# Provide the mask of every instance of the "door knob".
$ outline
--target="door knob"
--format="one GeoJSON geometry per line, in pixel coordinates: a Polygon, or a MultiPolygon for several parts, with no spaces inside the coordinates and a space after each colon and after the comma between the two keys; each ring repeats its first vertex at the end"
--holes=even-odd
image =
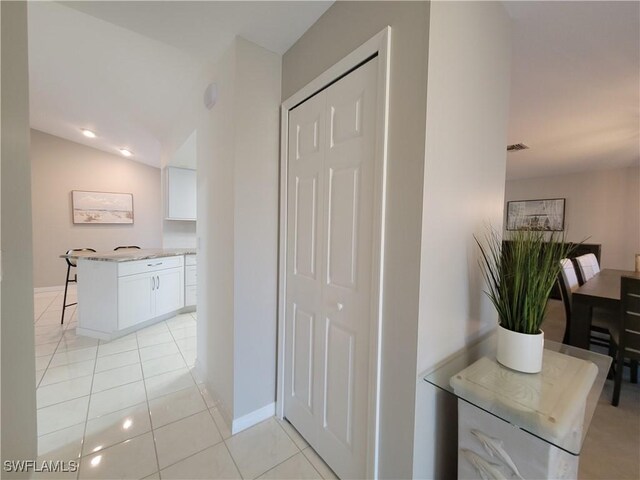
{"type": "Polygon", "coordinates": [[[336,305],[336,307],[338,311],[342,311],[344,307],[345,306],[341,303],[339,301],[336,305]]]}

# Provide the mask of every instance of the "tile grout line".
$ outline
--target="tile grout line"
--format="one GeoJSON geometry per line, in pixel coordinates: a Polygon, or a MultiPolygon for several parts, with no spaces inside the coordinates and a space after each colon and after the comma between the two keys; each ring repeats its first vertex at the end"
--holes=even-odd
{"type": "MultiPolygon", "coordinates": [[[[101,357],[99,355],[101,345],[103,345],[102,341],[98,342],[93,358],[93,372],[88,395],[82,395],[78,397],[67,399],[66,400],[49,405],[47,407],[60,404],[68,401],[77,400],[84,397],[88,397],[87,413],[86,413],[84,421],[79,423],[49,432],[47,434],[53,433],[72,427],[83,425],[83,434],[80,455],[81,459],[98,452],[87,452],[84,456],[82,453],[82,448],[86,439],[87,428],[89,417],[89,412],[92,400],[94,394],[98,394],[103,392],[139,381],[139,380],[120,385],[117,385],[98,392],[93,392],[93,386],[95,382],[95,374],[106,372],[119,368],[139,364],[142,371],[143,372],[145,371],[141,368],[143,364],[141,356],[139,339],[137,334],[135,335],[137,348],[132,350],[126,350],[122,352],[117,352],[101,357]],[[97,366],[97,362],[99,358],[105,358],[114,355],[129,352],[137,351],[138,355],[138,362],[127,365],[120,365],[119,367],[109,368],[100,372],[96,372],[97,366]]],[[[210,407],[208,404],[197,380],[193,373],[192,368],[188,364],[187,360],[183,351],[179,346],[173,331],[171,328],[167,328],[168,331],[174,343],[178,348],[178,352],[186,367],[203,401],[204,407],[202,411],[194,413],[183,418],[175,420],[157,428],[161,428],[167,426],[203,412],[207,411],[209,416],[212,420],[214,426],[220,435],[220,441],[188,456],[185,459],[197,454],[207,449],[218,445],[225,442],[225,440],[219,431],[210,409],[218,407],[215,401],[210,407]]],[[[66,349],[62,350],[60,347],[65,334],[68,330],[70,324],[67,324],[61,333],[60,338],[55,342],[48,342],[51,343],[56,343],[56,347],[50,355],[49,361],[39,382],[40,383],[45,376],[48,370],[52,368],[64,367],[92,360],[82,360],[61,365],[55,367],[51,367],[51,363],[55,355],[76,350],[81,350],[87,348],[94,348],[91,346],[85,346],[78,348],[66,349]]],[[[122,442],[118,442],[106,448],[110,448],[125,442],[130,439],[139,437],[148,433],[154,433],[153,420],[151,419],[148,393],[146,389],[146,381],[147,377],[144,374],[142,379],[145,390],[145,402],[141,402],[139,405],[146,403],[148,413],[150,420],[151,432],[144,432],[128,439],[122,442]]],[[[62,383],[66,381],[73,381],[90,375],[80,375],[80,376],[48,384],[42,387],[50,386],[62,383]]],[[[160,474],[159,459],[154,435],[153,441],[156,457],[157,473],[160,474]]],[[[238,471],[240,471],[228,448],[225,443],[225,446],[235,465],[238,471]]],[[[150,378],[167,373],[175,370],[169,370],[171,371],[159,373],[147,378],[150,378]]],[[[171,354],[155,357],[159,359],[171,355],[171,354]]],[[[163,345],[162,343],[160,344],[156,344],[148,345],[148,347],[163,345]]],[[[164,467],[166,468],[178,462],[176,462],[164,467]]],[[[176,392],[170,392],[165,395],[169,395],[176,392]]],[[[160,398],[164,395],[161,395],[156,398],[160,398]]],[[[183,338],[178,339],[183,340],[188,337],[183,338]]],[[[78,478],[81,473],[78,472],[78,478]]],[[[194,318],[191,314],[192,320],[194,318]]]]}
{"type": "MultiPolygon", "coordinates": [[[[81,398],[86,397],[91,395],[91,387],[87,394],[83,394],[78,396],[55,402],[41,407],[37,407],[37,410],[43,409],[64,403],[70,401],[77,400],[81,398]]],[[[66,381],[71,381],[83,379],[92,376],[92,384],[93,382],[93,376],[90,374],[89,374],[78,377],[66,381]]],[[[58,382],[52,384],[44,385],[37,388],[46,388],[50,386],[54,386],[65,382],[58,382]]]]}
{"type": "MultiPolygon", "coordinates": [[[[182,350],[177,343],[176,339],[171,328],[167,326],[171,336],[178,347],[178,350],[193,380],[204,403],[205,407],[205,411],[207,411],[213,422],[213,424],[221,438],[223,443],[225,440],[211,412],[211,408],[217,408],[217,401],[210,407],[207,403],[207,401],[203,394],[197,379],[193,373],[192,368],[196,368],[189,365],[186,359],[182,350]]],[[[189,314],[193,320],[197,323],[197,319],[195,319],[189,311],[189,314]]],[[[229,454],[233,460],[230,451],[229,454]]],[[[194,337],[197,338],[197,335],[194,337]]],[[[205,386],[206,389],[206,383],[205,386]]],[[[200,413],[202,412],[197,412],[200,413]]],[[[234,463],[235,465],[235,460],[234,463]]],[[[236,467],[237,469],[237,464],[236,467]]],[[[239,468],[238,471],[239,473],[239,468]]]]}
{"type": "Polygon", "coordinates": [[[53,296],[41,313],[39,314],[37,318],[34,319],[34,326],[40,318],[51,306],[54,300],[58,298],[59,294],[55,294],[57,295],[53,296]]]}
{"type": "MultiPolygon", "coordinates": [[[[161,476],[160,473],[159,459],[156,442],[154,429],[152,415],[151,417],[149,398],[147,390],[146,382],[143,370],[143,385],[145,393],[145,397],[147,408],[147,412],[149,419],[151,430],[151,434],[154,450],[156,461],[156,471],[159,477],[161,476]]],[[[140,352],[140,348],[137,331],[135,336],[136,340],[136,343],[138,346],[137,350],[141,368],[142,371],[142,360],[140,352]]]]}
{"type": "MultiPolygon", "coordinates": [[[[192,457],[206,450],[217,446],[225,442],[221,435],[221,440],[213,445],[210,445],[195,452],[190,454],[189,455],[174,462],[162,468],[162,470],[166,469],[192,457]]],[[[169,423],[157,428],[159,429],[163,428],[168,425],[170,425],[202,413],[207,410],[203,410],[203,411],[195,413],[183,418],[169,423]]],[[[215,426],[215,421],[214,424],[215,426]]]]}
{"type": "MultiPolygon", "coordinates": [[[[319,456],[311,446],[301,434],[296,430],[298,434],[308,445],[304,448],[300,448],[294,439],[280,423],[277,417],[273,416],[276,418],[276,422],[298,449],[299,451],[316,472],[320,478],[324,478],[317,468],[311,462],[304,453],[304,449],[310,448],[319,456]]],[[[288,421],[283,418],[281,421],[284,422],[288,421]]],[[[295,429],[291,423],[291,428],[295,429]]]]}
{"type": "Polygon", "coordinates": [[[83,424],[85,422],[81,421],[80,422],[61,428],[51,431],[41,435],[38,435],[38,438],[42,436],[44,436],[60,432],[63,430],[70,428],[76,427],[83,424]]]}
{"type": "MultiPolygon", "coordinates": [[[[276,468],[289,460],[295,456],[302,453],[301,450],[298,449],[298,451],[291,455],[286,458],[271,468],[263,472],[262,472],[255,477],[252,477],[256,479],[261,476],[276,468]]],[[[295,447],[298,448],[297,446],[295,447]]]]}
{"type": "MultiPolygon", "coordinates": [[[[262,473],[255,478],[257,478],[270,472],[289,460],[293,458],[295,456],[299,454],[301,454],[303,457],[309,464],[318,475],[319,478],[324,480],[326,478],[322,476],[322,475],[315,467],[308,458],[304,455],[303,451],[299,449],[299,451],[293,455],[284,460],[268,470],[262,473]]],[[[305,448],[309,448],[311,447],[307,447],[305,448]]]]}
{"type": "MultiPolygon", "coordinates": [[[[138,361],[131,363],[110,368],[105,369],[98,372],[94,372],[93,376],[94,375],[103,373],[115,370],[119,368],[123,368],[129,366],[137,365],[142,365],[141,358],[138,354],[138,361]]],[[[91,359],[87,360],[82,360],[52,367],[48,367],[40,370],[45,370],[45,375],[48,368],[61,368],[85,362],[92,361],[91,359]]],[[[44,387],[61,383],[81,378],[92,374],[87,374],[85,375],[81,375],[63,380],[62,380],[44,385],[38,385],[44,387]]],[[[138,350],[135,349],[119,352],[108,355],[100,356],[98,355],[95,360],[97,366],[97,360],[103,358],[107,358],[113,355],[116,355],[124,353],[136,352],[138,350]]],[[[52,358],[55,354],[69,352],[91,348],[95,347],[82,347],[82,348],[60,351],[61,352],[56,351],[55,353],[51,354],[50,363],[52,358]]],[[[184,367],[180,367],[175,369],[149,376],[146,378],[151,378],[165,373],[169,373],[184,367]]],[[[169,356],[174,354],[166,354],[168,355],[163,355],[150,359],[146,360],[147,362],[155,360],[169,356]]],[[[104,391],[121,386],[132,383],[134,383],[141,380],[134,380],[134,381],[108,388],[109,389],[101,390],[104,391]]],[[[149,345],[152,346],[169,344],[167,343],[162,343],[164,344],[149,345]]],[[[96,347],[100,347],[97,344],[96,347]]],[[[40,356],[35,358],[41,358],[40,356]]],[[[100,393],[99,391],[94,393],[100,393]]],[[[62,403],[61,401],[56,403],[62,403]]]]}
{"type": "MultiPolygon", "coordinates": [[[[60,342],[62,341],[62,336],[64,335],[61,335],[54,350],[51,354],[48,362],[41,377],[36,386],[36,393],[40,385],[50,366],[51,362],[57,351],[59,347],[60,342]]],[[[36,404],[37,409],[38,409],[37,405],[37,401],[36,404]]],[[[35,352],[35,347],[34,349],[34,354],[35,352]]],[[[40,358],[36,356],[35,358],[40,358]]],[[[50,343],[54,343],[56,342],[52,342],[50,343]]]]}
{"type": "MultiPolygon", "coordinates": [[[[66,327],[64,325],[62,333],[59,338],[57,343],[56,348],[51,354],[48,362],[46,367],[45,367],[42,375],[36,386],[36,390],[41,387],[41,383],[50,367],[53,358],[58,350],[61,341],[68,328],[68,323],[66,327]]],[[[58,298],[59,294],[54,297],[47,307],[41,314],[39,318],[49,309],[54,300],[58,298]]],[[[34,322],[34,337],[35,335],[35,327],[37,322],[34,322]]],[[[37,403],[36,405],[36,410],[38,410],[37,403]]],[[[49,343],[55,343],[54,341],[49,343]]],[[[74,312],[75,315],[75,309],[74,312]]]]}
{"type": "MultiPolygon", "coordinates": [[[[206,409],[193,413],[186,416],[154,428],[152,427],[150,431],[146,431],[138,434],[129,438],[120,441],[108,446],[103,450],[106,450],[126,442],[127,441],[144,435],[163,428],[176,423],[203,413],[211,410],[208,408],[204,408],[206,409]]],[[[214,444],[210,445],[168,465],[163,468],[167,468],[176,464],[208,449],[218,445],[226,441],[221,434],[221,440],[214,444]]],[[[123,409],[117,410],[106,415],[131,408],[135,406],[144,404],[147,402],[141,402],[129,407],[124,407],[123,409]]],[[[276,465],[277,466],[291,458],[301,452],[303,450],[296,446],[299,451],[294,454],[276,465]]],[[[186,387],[186,388],[157,397],[155,398],[161,398],[164,396],[170,395],[177,392],[193,388],[194,387],[186,387]]],[[[98,452],[91,452],[86,455],[82,455],[83,458],[98,452]]],[[[217,427],[214,419],[214,424],[217,430],[217,427]]],[[[216,407],[211,407],[212,409],[216,407]]],[[[234,457],[230,454],[232,458],[234,457]]]]}
{"type": "Polygon", "coordinates": [[[49,367],[53,358],[54,354],[52,354],[49,359],[40,379],[36,385],[36,392],[38,388],[40,388],[42,381],[50,367],[49,367]]]}
{"type": "MultiPolygon", "coordinates": [[[[180,421],[202,413],[209,409],[205,409],[188,415],[179,419],[167,423],[155,428],[155,429],[150,426],[150,430],[138,434],[114,443],[103,449],[104,450],[120,444],[148,433],[152,433],[153,430],[164,428],[166,426],[171,425],[180,421]]],[[[125,410],[146,404],[147,404],[146,400],[141,402],[110,412],[104,414],[97,417],[88,418],[86,424],[90,420],[95,420],[102,417],[125,410]]],[[[48,432],[47,435],[59,432],[63,430],[81,425],[86,422],[81,421],[75,424],[48,432]]],[[[155,398],[161,398],[164,396],[179,392],[180,391],[189,389],[194,387],[187,387],[187,388],[166,394],[155,398]]],[[[81,455],[83,458],[98,452],[90,452],[85,455],[81,455]]],[[[222,439],[221,441],[209,447],[217,445],[225,439],[222,439]]],[[[86,395],[78,398],[82,398],[90,395],[86,395]]],[[[214,424],[215,426],[215,419],[214,424]]]]}
{"type": "MultiPolygon", "coordinates": [[[[199,384],[187,362],[181,349],[178,345],[178,349],[187,367],[192,378],[205,405],[207,411],[213,422],[214,426],[218,432],[222,440],[221,441],[224,445],[226,450],[234,465],[239,475],[243,478],[241,471],[227,444],[227,439],[224,438],[211,412],[211,408],[217,408],[217,402],[215,402],[213,406],[209,407],[205,398],[200,388],[199,384]]],[[[180,460],[183,461],[205,450],[206,448],[180,460]]],[[[173,334],[173,330],[169,329],[171,335],[177,345],[177,343],[173,334]]],[[[197,325],[197,320],[191,314],[191,317],[195,320],[197,325]]],[[[207,448],[210,448],[214,446],[219,445],[220,442],[216,444],[207,448]]],[[[179,462],[175,462],[173,465],[179,462]]],[[[164,468],[168,468],[170,465],[164,468]]],[[[196,336],[197,339],[197,333],[196,336]]],[[[197,351],[197,345],[196,348],[197,351]]],[[[206,389],[206,383],[205,386],[206,389]]]]}
{"type": "Polygon", "coordinates": [[[279,419],[275,414],[274,417],[276,421],[280,426],[285,433],[294,443],[299,449],[300,451],[304,450],[298,446],[296,441],[295,440],[287,431],[282,425],[282,423],[287,422],[305,442],[309,446],[308,442],[306,440],[295,428],[291,423],[286,420],[286,417],[283,417],[283,419],[279,419]]]}
{"type": "MultiPolygon", "coordinates": [[[[325,478],[321,473],[313,464],[309,459],[304,453],[304,452],[307,448],[311,449],[319,456],[313,449],[309,444],[303,449],[297,446],[296,442],[289,436],[294,443],[299,449],[299,453],[302,454],[305,459],[311,466],[318,475],[319,477],[323,479],[325,478]]],[[[285,433],[287,433],[286,430],[285,433]]]]}
{"type": "MultiPolygon", "coordinates": [[[[231,452],[227,443],[228,438],[227,440],[223,438],[223,443],[228,454],[234,464],[235,467],[238,473],[243,480],[245,478],[244,477],[236,461],[231,452]]],[[[230,439],[233,435],[229,437],[230,439]]],[[[215,421],[214,419],[214,423],[215,425],[215,421]]]]}
{"type": "MultiPolygon", "coordinates": [[[[313,451],[323,463],[327,464],[326,463],[313,448],[309,445],[310,446],[305,447],[305,449],[302,449],[300,453],[302,453],[303,456],[316,472],[321,479],[327,480],[325,476],[322,475],[322,474],[315,466],[308,457],[304,454],[304,450],[309,449],[313,451]]],[[[333,472],[330,467],[326,466],[333,472]]]]}
{"type": "MultiPolygon", "coordinates": [[[[73,349],[68,349],[60,350],[60,345],[65,334],[68,330],[69,324],[68,322],[64,327],[57,341],[47,343],[55,343],[56,347],[49,356],[49,361],[43,372],[42,377],[38,383],[38,386],[50,368],[66,367],[67,366],[92,360],[83,360],[76,362],[72,362],[54,367],[50,366],[55,355],[76,350],[81,350],[87,348],[96,348],[93,358],[93,373],[88,375],[80,375],[80,376],[42,386],[45,387],[62,383],[66,381],[71,381],[90,376],[92,377],[90,382],[89,393],[86,395],[81,395],[75,398],[71,398],[42,407],[45,408],[70,401],[77,400],[84,397],[88,397],[87,410],[84,421],[79,422],[73,425],[68,426],[48,432],[43,435],[47,435],[64,430],[68,428],[75,427],[83,425],[83,433],[79,459],[80,458],[85,458],[97,452],[89,452],[85,455],[82,454],[82,450],[86,437],[87,427],[92,397],[94,393],[100,393],[139,381],[142,381],[145,389],[145,403],[147,407],[147,413],[150,419],[150,431],[142,433],[128,439],[136,438],[151,432],[153,437],[153,422],[150,415],[150,411],[148,394],[146,390],[146,386],[144,372],[142,379],[108,388],[99,392],[93,392],[93,386],[96,373],[97,361],[100,358],[104,358],[116,354],[136,351],[138,354],[138,362],[130,365],[123,365],[119,367],[110,368],[99,373],[110,371],[119,368],[139,364],[142,373],[142,362],[139,343],[137,334],[135,335],[136,343],[136,348],[130,350],[126,350],[122,352],[116,352],[112,354],[101,357],[99,356],[100,346],[104,344],[100,341],[94,346],[84,347],[73,349]]],[[[156,471],[159,475],[159,460],[155,443],[155,438],[153,438],[154,444],[154,449],[156,456],[156,463],[157,469],[156,471]]],[[[167,326],[167,330],[171,334],[172,342],[178,346],[169,328],[167,326]]],[[[203,397],[203,401],[205,408],[203,411],[209,411],[203,397]]],[[[180,349],[178,348],[181,358],[186,362],[180,349]]],[[[159,345],[163,345],[164,343],[148,345],[149,347],[159,345]]],[[[116,444],[112,445],[109,448],[125,442],[117,442],[116,444]]],[[[158,375],[170,372],[163,372],[148,378],[151,378],[158,375]]],[[[163,358],[166,355],[164,355],[156,358],[163,358]]],[[[202,394],[198,388],[198,391],[202,397],[202,394]]],[[[198,414],[203,412],[198,412],[192,415],[198,414]]],[[[60,324],[53,324],[52,327],[60,324]]],[[[197,384],[194,379],[194,382],[197,388],[197,384]]],[[[176,421],[165,424],[168,425],[176,421]]],[[[77,476],[80,476],[79,470],[77,476]]],[[[46,308],[43,312],[46,312],[46,308]]],[[[190,415],[184,418],[188,418],[190,415]]],[[[222,438],[221,441],[225,441],[222,438]]]]}
{"type": "MultiPolygon", "coordinates": [[[[196,368],[189,365],[186,359],[182,350],[178,344],[176,339],[173,334],[173,331],[167,326],[170,334],[173,339],[184,362],[187,368],[192,379],[196,385],[204,403],[208,411],[210,407],[207,404],[206,400],[199,386],[199,384],[192,371],[192,368],[196,368]]],[[[197,339],[197,335],[193,337],[197,339]]],[[[188,314],[193,318],[193,315],[188,314]]],[[[196,349],[197,351],[197,344],[196,349]]],[[[214,423],[215,426],[215,420],[214,423]]],[[[197,319],[196,322],[197,324],[197,319]]],[[[205,386],[206,388],[206,383],[205,386]]]]}
{"type": "MultiPolygon", "coordinates": [[[[301,449],[297,445],[289,436],[279,424],[276,419],[274,421],[278,426],[292,442],[297,451],[283,460],[272,467],[260,473],[251,479],[245,479],[240,470],[227,444],[228,439],[224,439],[225,445],[235,465],[243,479],[248,480],[252,480],[261,476],[279,466],[283,463],[287,461],[292,458],[299,453],[302,453],[301,449]]],[[[257,423],[256,425],[267,422],[269,419],[257,423]]],[[[249,430],[251,427],[249,429],[243,430],[243,432],[249,430]]],[[[233,438],[233,435],[230,437],[228,438],[233,438]]],[[[238,432],[238,434],[242,433],[242,432],[238,432]]]]}
{"type": "MultiPolygon", "coordinates": [[[[97,364],[98,347],[96,347],[93,372],[91,380],[91,384],[89,390],[89,399],[87,405],[87,409],[85,419],[81,445],[80,450],[80,458],[82,458],[82,453],[84,446],[86,435],[87,428],[87,424],[89,419],[89,414],[91,405],[93,384],[95,373],[96,364],[97,364]]],[[[80,477],[80,464],[78,470],[76,477],[78,480],[80,477]]],[[[100,341],[98,341],[98,346],[100,345],[100,341]]]]}

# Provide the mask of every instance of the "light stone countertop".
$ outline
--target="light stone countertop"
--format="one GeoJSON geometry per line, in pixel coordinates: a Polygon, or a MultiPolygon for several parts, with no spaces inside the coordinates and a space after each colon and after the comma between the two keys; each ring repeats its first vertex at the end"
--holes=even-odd
{"type": "Polygon", "coordinates": [[[156,258],[184,255],[196,255],[196,249],[183,248],[185,249],[135,249],[104,252],[75,252],[71,254],[60,255],[60,258],[82,259],[96,261],[123,262],[142,260],[156,258]]]}

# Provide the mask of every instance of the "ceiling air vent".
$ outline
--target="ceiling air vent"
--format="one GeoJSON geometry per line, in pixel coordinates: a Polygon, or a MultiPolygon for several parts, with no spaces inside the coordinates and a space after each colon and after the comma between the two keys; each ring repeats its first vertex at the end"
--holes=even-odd
{"type": "Polygon", "coordinates": [[[507,146],[507,151],[510,152],[518,151],[528,149],[530,148],[526,145],[522,143],[518,143],[516,144],[512,144],[507,146]]]}

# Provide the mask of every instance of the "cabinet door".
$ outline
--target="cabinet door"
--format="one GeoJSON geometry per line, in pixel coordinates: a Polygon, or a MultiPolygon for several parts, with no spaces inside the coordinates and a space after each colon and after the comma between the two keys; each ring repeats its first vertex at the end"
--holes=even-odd
{"type": "Polygon", "coordinates": [[[185,288],[185,307],[189,307],[198,305],[197,304],[197,289],[196,285],[187,285],[185,288]]]}
{"type": "Polygon", "coordinates": [[[188,286],[192,286],[197,284],[197,271],[195,270],[198,268],[194,265],[190,266],[185,266],[185,285],[188,286]]]}
{"type": "Polygon", "coordinates": [[[155,275],[148,273],[126,276],[118,278],[118,329],[121,330],[148,320],[154,316],[155,305],[155,293],[153,290],[153,283],[155,275]]]}
{"type": "Polygon", "coordinates": [[[182,268],[174,268],[155,272],[156,278],[156,288],[155,293],[156,297],[155,308],[155,316],[159,316],[171,312],[181,309],[184,305],[184,274],[182,268]]]}
{"type": "Polygon", "coordinates": [[[179,220],[196,220],[196,170],[173,167],[168,167],[167,172],[167,191],[168,203],[167,218],[179,220]]]}

